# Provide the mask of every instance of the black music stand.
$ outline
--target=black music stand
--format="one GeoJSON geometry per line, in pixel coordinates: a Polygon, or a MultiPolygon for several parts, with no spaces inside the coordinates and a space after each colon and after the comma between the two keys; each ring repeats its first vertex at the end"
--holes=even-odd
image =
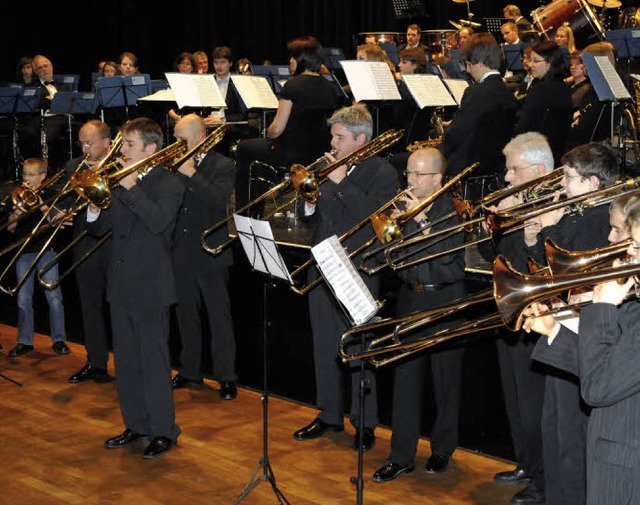
{"type": "Polygon", "coordinates": [[[11,86],[9,87],[0,87],[0,115],[6,115],[11,116],[12,130],[12,141],[13,147],[12,151],[15,170],[15,180],[19,178],[18,168],[19,160],[19,156],[17,146],[17,121],[15,113],[18,97],[24,87],[20,86],[11,86]]]}
{"type": "Polygon", "coordinates": [[[272,89],[276,95],[279,95],[286,81],[293,78],[288,65],[272,65],[268,66],[262,65],[252,65],[252,75],[256,75],[266,77],[272,89]]]}
{"type": "Polygon", "coordinates": [[[624,29],[614,30],[606,32],[606,41],[610,42],[616,47],[617,58],[617,62],[626,61],[624,75],[628,77],[628,82],[625,83],[630,90],[633,87],[630,75],[630,67],[632,61],[640,56],[640,37],[638,37],[638,28],[624,29]]]}
{"type": "Polygon", "coordinates": [[[49,111],[53,113],[61,113],[66,115],[68,120],[69,152],[71,158],[73,155],[73,136],[72,119],[74,114],[84,114],[91,115],[95,114],[97,107],[97,101],[96,94],[89,92],[67,91],[59,91],[54,96],[49,111]]]}
{"type": "Polygon", "coordinates": [[[346,59],[343,50],[340,48],[333,47],[323,48],[324,63],[330,71],[341,70],[342,68],[339,62],[346,59]]]}
{"type": "Polygon", "coordinates": [[[505,55],[506,66],[506,70],[514,72],[520,72],[524,71],[523,60],[524,48],[528,45],[524,44],[508,44],[502,46],[504,57],[505,55]]]}
{"type": "Polygon", "coordinates": [[[501,40],[502,34],[500,29],[502,25],[508,22],[512,22],[514,20],[507,18],[482,18],[482,25],[483,31],[487,32],[494,36],[497,40],[501,40]]]}
{"type": "Polygon", "coordinates": [[[426,9],[423,0],[392,0],[394,15],[395,19],[408,19],[418,17],[426,17],[426,9]]]}
{"type": "Polygon", "coordinates": [[[263,408],[263,455],[247,483],[240,494],[233,503],[237,504],[243,499],[262,481],[268,481],[272,488],[279,503],[289,505],[289,502],[277,486],[274,473],[269,462],[268,449],[268,399],[269,395],[267,366],[268,362],[267,354],[268,350],[268,290],[270,286],[276,286],[273,280],[278,279],[293,284],[291,277],[279,252],[268,221],[261,221],[234,214],[236,230],[245,252],[253,270],[263,274],[263,305],[262,322],[263,344],[263,391],[261,397],[263,408]],[[258,473],[262,468],[262,474],[258,473]]]}

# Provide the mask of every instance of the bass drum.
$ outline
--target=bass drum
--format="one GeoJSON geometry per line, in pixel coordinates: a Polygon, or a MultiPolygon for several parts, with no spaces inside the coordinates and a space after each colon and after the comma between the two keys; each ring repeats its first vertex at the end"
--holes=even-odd
{"type": "Polygon", "coordinates": [[[572,29],[576,46],[580,49],[591,43],[604,40],[604,30],[600,20],[591,7],[585,0],[554,0],[552,3],[538,8],[531,13],[536,28],[547,40],[553,40],[558,26],[567,25],[572,29]]]}

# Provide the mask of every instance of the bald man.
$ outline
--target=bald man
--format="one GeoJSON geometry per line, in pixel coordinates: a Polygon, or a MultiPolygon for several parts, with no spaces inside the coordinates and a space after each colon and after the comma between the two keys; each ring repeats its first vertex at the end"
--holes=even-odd
{"type": "MultiPolygon", "coordinates": [[[[430,473],[439,473],[446,470],[458,440],[458,421],[463,348],[447,344],[409,357],[395,367],[392,424],[391,453],[384,465],[373,474],[373,482],[386,482],[415,469],[414,461],[421,432],[421,416],[427,370],[431,370],[436,417],[430,433],[431,454],[425,469],[430,473]]],[[[398,270],[398,275],[402,282],[398,292],[397,306],[401,315],[448,305],[454,300],[465,295],[464,279],[465,271],[464,250],[459,250],[408,268],[398,270]]],[[[408,211],[442,188],[446,170],[446,160],[436,148],[423,148],[412,153],[408,160],[406,174],[409,187],[404,198],[400,200],[408,211]]],[[[454,211],[451,193],[444,192],[417,214],[404,228],[405,235],[417,234],[419,230],[425,235],[455,225],[458,219],[454,217],[434,225],[439,219],[454,211]]],[[[435,243],[411,259],[450,249],[463,242],[462,233],[435,243]]],[[[442,329],[442,324],[420,329],[406,337],[412,340],[442,329]]],[[[456,321],[446,321],[447,326],[456,325],[456,321]]],[[[402,211],[394,211],[393,217],[397,217],[402,211]]]]}
{"type": "MultiPolygon", "coordinates": [[[[173,236],[173,260],[177,294],[176,314],[182,343],[179,372],[172,380],[174,389],[200,386],[203,382],[202,357],[203,353],[202,308],[206,310],[211,337],[210,350],[213,377],[220,383],[220,395],[222,399],[231,400],[237,396],[235,362],[235,340],[231,314],[228,283],[230,266],[233,262],[232,252],[229,247],[216,257],[202,249],[200,237],[205,229],[226,217],[226,210],[235,182],[235,166],[232,160],[211,149],[203,156],[192,157],[179,167],[177,176],[186,189],[184,199],[180,209],[173,236]]],[[[207,136],[205,120],[195,114],[189,114],[180,119],[174,127],[174,137],[185,140],[190,151],[207,136]]],[[[226,227],[209,237],[209,244],[214,246],[227,239],[226,227]]]]}

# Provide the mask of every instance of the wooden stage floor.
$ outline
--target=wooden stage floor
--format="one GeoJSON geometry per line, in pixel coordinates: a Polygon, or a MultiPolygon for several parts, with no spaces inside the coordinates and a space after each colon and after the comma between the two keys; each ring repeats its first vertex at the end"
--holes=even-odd
{"type": "MultiPolygon", "coordinates": [[[[207,381],[203,391],[181,390],[175,392],[177,422],[183,431],[178,444],[171,452],[156,460],[142,460],[140,445],[110,452],[102,448],[103,440],[123,431],[114,381],[106,384],[86,383],[73,386],[65,380],[85,363],[84,346],[70,343],[71,355],[59,356],[52,351],[50,338],[37,334],[34,352],[19,358],[8,358],[7,353],[16,343],[16,328],[0,324],[0,341],[4,349],[0,359],[0,374],[22,384],[22,388],[0,377],[2,403],[0,429],[0,457],[3,462],[0,474],[0,504],[42,505],[107,504],[163,505],[171,503],[204,504],[230,504],[235,502],[257,468],[263,454],[263,408],[259,392],[241,388],[235,401],[223,401],[217,395],[217,382],[207,381]]],[[[356,489],[349,479],[357,473],[358,454],[351,449],[353,430],[348,424],[345,432],[306,442],[297,442],[292,437],[293,431],[312,420],[316,411],[310,407],[271,396],[268,407],[269,458],[278,487],[291,504],[339,504],[358,503],[356,489]]],[[[363,504],[472,504],[485,505],[508,504],[512,494],[522,488],[495,484],[492,479],[493,473],[514,468],[509,462],[462,449],[455,451],[451,470],[439,475],[425,474],[424,468],[429,452],[427,440],[420,440],[415,472],[383,484],[371,482],[372,473],[383,464],[389,451],[390,430],[381,426],[376,431],[378,445],[364,456],[363,504]]],[[[268,481],[261,481],[241,501],[244,505],[279,503],[268,481]]]]}

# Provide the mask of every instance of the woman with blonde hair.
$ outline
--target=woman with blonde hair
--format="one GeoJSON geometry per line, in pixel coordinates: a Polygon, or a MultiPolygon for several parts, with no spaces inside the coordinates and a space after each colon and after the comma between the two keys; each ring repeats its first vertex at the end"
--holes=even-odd
{"type": "Polygon", "coordinates": [[[573,31],[570,26],[564,25],[557,28],[555,37],[555,41],[557,45],[561,47],[566,46],[570,54],[575,53],[577,49],[575,43],[573,31]]]}

